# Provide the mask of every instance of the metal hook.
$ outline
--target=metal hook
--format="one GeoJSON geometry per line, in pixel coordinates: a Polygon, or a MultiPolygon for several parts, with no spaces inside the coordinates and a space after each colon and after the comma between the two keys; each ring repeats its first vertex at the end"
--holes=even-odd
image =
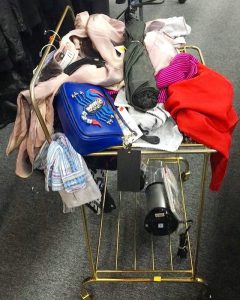
{"type": "Polygon", "coordinates": [[[51,44],[47,44],[43,46],[39,53],[39,56],[42,57],[42,53],[45,48],[49,46],[56,48],[54,49],[57,50],[57,47],[55,45],[51,44]]]}
{"type": "Polygon", "coordinates": [[[58,37],[59,41],[61,41],[61,37],[60,36],[56,31],[49,29],[50,30],[45,30],[44,33],[44,35],[47,35],[48,32],[52,32],[53,33],[58,37]]]}

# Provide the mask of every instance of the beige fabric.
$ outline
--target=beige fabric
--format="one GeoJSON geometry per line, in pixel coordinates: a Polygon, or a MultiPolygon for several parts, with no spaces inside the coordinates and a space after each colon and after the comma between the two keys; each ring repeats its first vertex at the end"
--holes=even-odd
{"type": "Polygon", "coordinates": [[[154,69],[155,70],[154,75],[155,75],[163,68],[168,66],[173,57],[177,54],[177,50],[175,48],[171,39],[163,33],[156,31],[151,31],[146,34],[144,41],[150,59],[154,69]]]}
{"type": "MultiPolygon", "coordinates": [[[[63,82],[71,82],[88,83],[103,86],[115,90],[119,90],[123,85],[123,53],[120,57],[116,53],[114,46],[123,42],[123,35],[125,27],[124,23],[102,14],[97,14],[89,16],[86,11],[77,15],[75,24],[76,29],[68,33],[61,41],[59,50],[55,56],[60,52],[69,49],[74,49],[76,54],[80,46],[80,38],[89,36],[98,51],[105,61],[105,66],[101,68],[91,65],[85,65],[69,76],[63,73],[47,81],[39,83],[35,88],[35,95],[41,113],[50,133],[53,133],[53,125],[54,113],[52,104],[55,94],[63,82]]],[[[37,117],[32,107],[29,103],[30,95],[29,91],[23,91],[18,96],[17,102],[18,108],[15,124],[6,150],[7,156],[15,149],[19,148],[16,163],[16,174],[21,177],[26,178],[31,174],[33,161],[45,140],[44,134],[37,117]]],[[[75,55],[74,60],[78,59],[79,55],[75,55]]]]}

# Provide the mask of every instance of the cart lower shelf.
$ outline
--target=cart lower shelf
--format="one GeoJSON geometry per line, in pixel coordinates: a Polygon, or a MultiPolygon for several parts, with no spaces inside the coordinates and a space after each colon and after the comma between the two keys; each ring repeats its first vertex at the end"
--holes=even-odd
{"type": "MultiPolygon", "coordinates": [[[[144,219],[146,212],[146,200],[143,193],[134,193],[118,192],[118,198],[116,202],[117,209],[108,214],[102,212],[100,219],[98,230],[98,239],[92,244],[93,239],[90,236],[90,232],[96,232],[96,228],[92,229],[90,211],[86,212],[84,207],[82,208],[83,220],[87,245],[87,249],[90,265],[91,277],[84,280],[82,284],[81,295],[81,299],[92,299],[86,289],[86,285],[94,283],[115,282],[137,283],[138,282],[146,283],[151,282],[159,283],[163,282],[172,283],[195,283],[203,285],[208,288],[207,284],[204,279],[197,276],[198,254],[198,249],[199,245],[203,204],[203,194],[201,194],[200,215],[196,221],[196,238],[193,243],[191,239],[192,231],[187,233],[188,254],[186,259],[181,259],[176,255],[179,244],[179,236],[177,232],[171,234],[166,236],[154,236],[148,233],[144,227],[144,219]]],[[[181,203],[186,229],[188,217],[184,191],[184,182],[189,178],[190,174],[189,165],[188,161],[177,155],[172,157],[161,157],[148,154],[145,162],[148,164],[166,164],[173,170],[180,182],[181,203]]],[[[112,174],[108,172],[106,176],[105,193],[107,188],[112,195],[116,193],[116,173],[112,174]]],[[[203,187],[206,175],[206,168],[208,155],[204,154],[204,159],[202,187],[203,187]]],[[[200,299],[212,299],[208,289],[205,289],[204,296],[200,299]]]]}

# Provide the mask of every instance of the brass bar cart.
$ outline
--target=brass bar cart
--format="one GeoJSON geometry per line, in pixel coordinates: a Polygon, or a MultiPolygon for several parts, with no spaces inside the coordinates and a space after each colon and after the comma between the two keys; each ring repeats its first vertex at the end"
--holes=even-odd
{"type": "MultiPolygon", "coordinates": [[[[166,253],[158,246],[156,238],[146,233],[147,239],[143,242],[146,247],[148,243],[149,262],[148,266],[141,267],[138,240],[139,233],[138,218],[139,208],[143,202],[139,193],[132,193],[133,199],[131,203],[133,206],[130,212],[130,219],[132,223],[131,230],[131,239],[128,244],[132,250],[128,257],[132,261],[126,266],[121,262],[122,246],[121,234],[127,228],[123,225],[126,220],[124,208],[126,204],[124,200],[124,192],[119,192],[117,207],[115,214],[114,221],[110,226],[107,224],[109,216],[103,213],[104,208],[99,218],[98,238],[94,252],[89,227],[89,221],[85,206],[81,206],[81,212],[91,276],[82,282],[80,299],[92,299],[86,288],[88,284],[95,283],[122,282],[135,283],[139,282],[146,283],[151,282],[160,283],[164,282],[171,283],[195,283],[203,285],[207,287],[206,281],[198,276],[199,249],[200,243],[205,196],[205,189],[207,174],[207,168],[209,157],[216,150],[210,149],[203,145],[193,143],[191,144],[182,144],[177,151],[171,153],[163,151],[141,149],[142,160],[147,164],[156,163],[170,165],[174,165],[180,183],[181,195],[181,204],[184,216],[184,220],[186,228],[188,219],[184,188],[185,181],[187,181],[190,175],[190,168],[189,161],[185,157],[189,155],[203,156],[201,175],[201,180],[198,195],[199,200],[198,205],[198,213],[195,221],[196,227],[195,247],[191,247],[193,246],[189,232],[187,234],[189,258],[185,261],[183,266],[177,262],[174,253],[174,248],[176,244],[172,235],[167,236],[167,242],[166,253]],[[106,235],[105,228],[111,228],[112,236],[108,233],[107,237],[108,241],[113,241],[113,245],[108,248],[108,252],[104,254],[103,247],[104,235],[106,235]],[[159,250],[165,258],[167,262],[162,266],[158,266],[159,250]],[[104,256],[109,261],[109,256],[112,256],[111,265],[107,267],[104,264],[104,256]]],[[[30,83],[31,104],[38,118],[46,137],[47,141],[51,143],[51,136],[40,113],[34,92],[38,79],[47,57],[64,20],[67,14],[71,14],[74,20],[74,14],[70,6],[67,6],[47,47],[30,83]]],[[[91,156],[116,156],[120,147],[115,147],[105,151],[91,154],[91,156]]],[[[185,46],[179,52],[196,51],[204,64],[203,56],[199,48],[194,46],[185,46]]],[[[104,206],[107,187],[111,187],[111,179],[107,171],[105,182],[105,187],[103,205],[104,206]]],[[[212,299],[208,291],[204,299],[212,299]]]]}

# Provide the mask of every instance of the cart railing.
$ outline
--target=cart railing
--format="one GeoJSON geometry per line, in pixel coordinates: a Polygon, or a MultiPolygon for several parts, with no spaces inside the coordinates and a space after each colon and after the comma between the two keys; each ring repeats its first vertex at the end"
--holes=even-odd
{"type": "MultiPolygon", "coordinates": [[[[103,268],[100,266],[103,234],[106,217],[102,211],[100,222],[96,251],[96,257],[95,261],[90,234],[87,214],[85,210],[85,206],[81,206],[82,217],[88,256],[90,267],[91,277],[83,281],[81,293],[82,299],[90,299],[90,296],[84,287],[89,283],[100,282],[168,282],[191,283],[196,283],[207,284],[202,278],[197,277],[198,269],[198,261],[204,203],[204,195],[207,171],[207,165],[210,154],[216,151],[200,144],[194,143],[189,144],[182,144],[179,149],[171,153],[158,150],[141,149],[142,158],[149,163],[154,160],[168,164],[173,164],[177,165],[177,172],[180,179],[181,198],[184,215],[185,226],[187,226],[187,212],[184,191],[184,181],[188,179],[190,174],[189,165],[187,160],[178,155],[190,154],[203,155],[203,160],[199,193],[200,200],[196,225],[197,229],[195,251],[193,251],[189,233],[187,233],[189,256],[188,263],[185,268],[181,268],[175,265],[174,259],[172,235],[168,237],[168,249],[169,265],[165,268],[159,267],[156,260],[159,255],[156,248],[156,239],[152,237],[149,245],[151,260],[149,268],[141,268],[139,262],[139,258],[137,242],[137,232],[136,217],[140,201],[137,195],[134,196],[134,208],[132,212],[134,217],[132,248],[133,250],[131,268],[122,268],[119,260],[121,251],[120,234],[122,226],[122,210],[124,202],[122,192],[119,193],[117,221],[115,225],[115,243],[113,266],[109,268],[103,268]],[[185,168],[183,172],[180,165],[184,164],[185,168]]],[[[45,135],[47,141],[51,143],[51,136],[40,112],[34,90],[48,55],[65,18],[67,14],[70,14],[74,20],[75,16],[70,6],[66,6],[62,16],[48,45],[45,50],[43,55],[31,81],[30,86],[30,101],[39,121],[45,135]]],[[[179,49],[179,52],[195,51],[198,55],[202,63],[204,63],[202,52],[198,47],[189,45],[179,49]]],[[[120,146],[100,152],[91,154],[91,156],[110,156],[117,155],[120,146]]],[[[107,175],[104,196],[104,200],[109,179],[107,175]]]]}

